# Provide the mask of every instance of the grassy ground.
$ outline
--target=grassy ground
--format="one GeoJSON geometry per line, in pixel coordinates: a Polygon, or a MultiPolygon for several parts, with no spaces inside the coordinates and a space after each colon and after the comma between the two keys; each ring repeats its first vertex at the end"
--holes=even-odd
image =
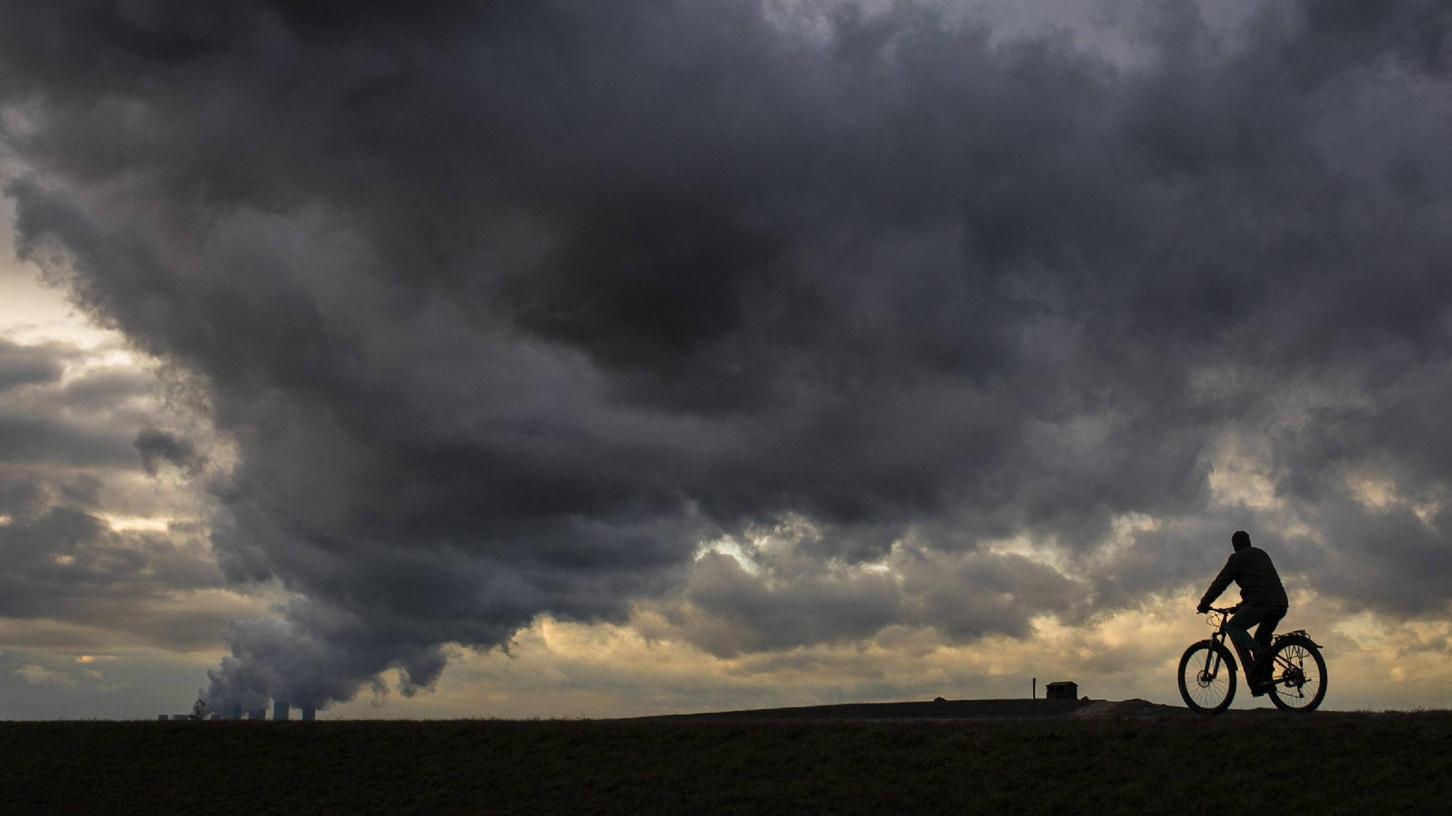
{"type": "Polygon", "coordinates": [[[1204,813],[1452,813],[1452,713],[1286,715],[1269,712],[1217,719],[1101,720],[1068,718],[1013,721],[756,722],[667,720],[246,723],[0,723],[0,803],[8,813],[289,813],[551,814],[556,813],[1204,813]]]}

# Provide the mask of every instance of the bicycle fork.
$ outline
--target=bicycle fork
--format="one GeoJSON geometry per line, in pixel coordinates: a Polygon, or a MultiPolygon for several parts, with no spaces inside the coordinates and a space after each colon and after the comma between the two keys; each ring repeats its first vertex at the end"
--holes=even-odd
{"type": "Polygon", "coordinates": [[[1222,662],[1219,651],[1215,649],[1208,649],[1204,668],[1202,670],[1202,677],[1207,678],[1212,678],[1216,676],[1222,667],[1222,662]]]}

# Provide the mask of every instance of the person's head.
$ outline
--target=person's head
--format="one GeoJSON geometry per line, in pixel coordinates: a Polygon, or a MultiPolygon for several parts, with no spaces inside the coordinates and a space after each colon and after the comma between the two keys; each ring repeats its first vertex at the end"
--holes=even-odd
{"type": "Polygon", "coordinates": [[[1235,551],[1240,550],[1251,545],[1250,537],[1246,531],[1237,531],[1232,535],[1231,542],[1235,551]]]}

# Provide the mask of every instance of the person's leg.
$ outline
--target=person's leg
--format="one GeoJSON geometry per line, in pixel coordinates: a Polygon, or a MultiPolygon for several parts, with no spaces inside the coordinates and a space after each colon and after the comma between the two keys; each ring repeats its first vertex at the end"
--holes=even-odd
{"type": "Polygon", "coordinates": [[[1268,609],[1260,621],[1255,633],[1256,649],[1265,650],[1271,646],[1275,628],[1287,613],[1287,608],[1282,607],[1268,609]]]}
{"type": "Polygon", "coordinates": [[[1276,627],[1286,614],[1288,608],[1282,607],[1267,608],[1265,615],[1261,619],[1254,636],[1257,661],[1254,679],[1258,681],[1269,679],[1271,673],[1270,648],[1272,644],[1274,632],[1276,627]]]}
{"type": "Polygon", "coordinates": [[[1226,624],[1226,630],[1233,642],[1242,649],[1243,653],[1250,655],[1243,670],[1253,696],[1261,696],[1264,692],[1258,680],[1259,659],[1267,652],[1259,642],[1252,637],[1248,631],[1250,627],[1262,621],[1272,610],[1268,608],[1242,605],[1226,624]]]}
{"type": "Polygon", "coordinates": [[[1226,624],[1226,630],[1232,641],[1247,653],[1254,655],[1261,645],[1250,635],[1249,628],[1262,621],[1269,610],[1265,607],[1242,605],[1226,624]]]}

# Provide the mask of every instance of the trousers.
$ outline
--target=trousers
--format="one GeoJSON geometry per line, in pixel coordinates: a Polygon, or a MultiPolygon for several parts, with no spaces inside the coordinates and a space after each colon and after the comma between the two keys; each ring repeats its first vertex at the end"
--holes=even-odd
{"type": "Polygon", "coordinates": [[[1254,655],[1257,660],[1266,653],[1271,643],[1275,628],[1289,610],[1284,606],[1275,607],[1242,605],[1226,624],[1226,630],[1233,642],[1254,655]],[[1249,633],[1250,626],[1257,626],[1254,636],[1249,633]]]}

